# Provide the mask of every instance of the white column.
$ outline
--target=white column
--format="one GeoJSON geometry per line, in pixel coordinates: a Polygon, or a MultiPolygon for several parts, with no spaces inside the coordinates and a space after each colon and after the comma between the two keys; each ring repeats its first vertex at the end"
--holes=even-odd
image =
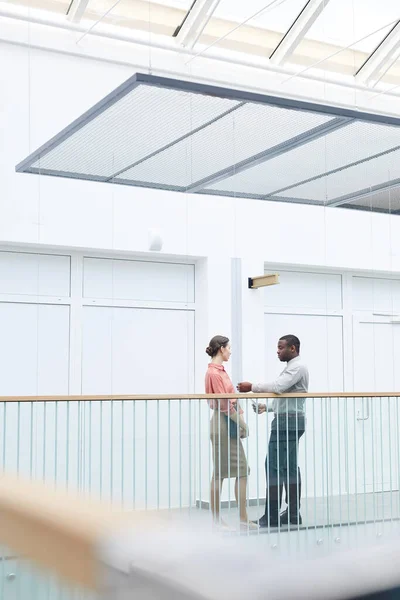
{"type": "Polygon", "coordinates": [[[242,317],[242,376],[243,380],[253,382],[260,381],[264,378],[265,366],[265,342],[264,319],[264,288],[256,289],[248,289],[248,278],[258,276],[264,274],[264,262],[261,256],[253,258],[243,258],[241,269],[241,295],[242,317]]]}
{"type": "MultiPolygon", "coordinates": [[[[195,392],[204,393],[204,379],[208,364],[210,360],[205,351],[209,341],[214,335],[225,335],[231,339],[231,257],[217,254],[200,260],[196,264],[196,312],[195,335],[195,392]]],[[[201,423],[196,421],[195,428],[197,437],[195,445],[199,444],[198,461],[198,470],[195,476],[196,500],[200,500],[208,505],[209,499],[209,485],[212,471],[211,446],[209,439],[209,433],[210,411],[205,400],[201,405],[201,423]]],[[[231,365],[227,364],[227,371],[231,374],[231,365]]]]}
{"type": "MultiPolygon", "coordinates": [[[[204,351],[209,341],[214,335],[224,335],[231,338],[231,261],[230,257],[217,255],[199,260],[196,264],[196,313],[195,336],[195,392],[204,393],[204,378],[209,358],[204,351]]],[[[231,372],[230,365],[227,365],[227,371],[231,372]]]]}
{"type": "Polygon", "coordinates": [[[69,393],[78,395],[82,393],[82,339],[83,317],[82,292],[83,280],[83,256],[79,253],[71,253],[71,287],[70,292],[71,296],[70,315],[70,346],[69,351],[70,355],[69,360],[69,393]]]}

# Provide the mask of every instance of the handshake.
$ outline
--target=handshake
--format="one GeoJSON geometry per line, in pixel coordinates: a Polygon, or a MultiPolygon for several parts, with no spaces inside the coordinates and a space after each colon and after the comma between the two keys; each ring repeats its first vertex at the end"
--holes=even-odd
{"type": "MultiPolygon", "coordinates": [[[[237,385],[237,389],[239,393],[247,393],[252,391],[252,384],[249,382],[242,382],[237,385]]],[[[266,412],[267,408],[266,404],[260,403],[256,403],[253,399],[252,404],[254,412],[255,412],[259,414],[266,412]]]]}

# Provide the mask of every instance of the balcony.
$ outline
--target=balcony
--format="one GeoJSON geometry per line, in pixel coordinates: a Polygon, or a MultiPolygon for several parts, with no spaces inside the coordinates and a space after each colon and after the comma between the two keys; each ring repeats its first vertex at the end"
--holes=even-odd
{"type": "MultiPolygon", "coordinates": [[[[45,483],[72,496],[78,492],[94,501],[111,504],[115,512],[134,514],[145,511],[166,522],[240,540],[241,547],[282,556],[326,556],[343,549],[354,548],[389,539],[399,531],[400,498],[399,393],[325,394],[305,395],[306,417],[305,433],[302,437],[296,424],[291,436],[298,439],[298,462],[300,470],[290,484],[287,464],[291,449],[283,444],[289,435],[289,419],[283,415],[277,433],[278,486],[289,492],[289,509],[301,479],[301,521],[286,525],[268,520],[267,527],[251,530],[240,522],[238,504],[235,497],[235,468],[224,482],[219,504],[220,510],[214,523],[211,513],[210,487],[213,471],[213,446],[210,442],[210,409],[205,395],[161,396],[88,396],[0,398],[0,428],[2,440],[0,459],[3,472],[45,483]]],[[[246,492],[246,502],[249,519],[256,519],[264,513],[267,475],[269,489],[273,484],[269,466],[265,473],[265,461],[274,413],[258,415],[253,412],[252,403],[266,403],[273,395],[238,395],[249,427],[249,436],[242,441],[250,470],[246,492]]],[[[3,549],[2,572],[3,599],[27,599],[27,571],[13,549],[3,549]]],[[[58,598],[59,588],[44,577],[38,588],[46,591],[46,598],[58,598]]],[[[226,416],[216,409],[214,418],[220,423],[226,416]]],[[[284,493],[280,510],[286,509],[284,493]]],[[[240,444],[238,437],[231,444],[240,444]]]]}

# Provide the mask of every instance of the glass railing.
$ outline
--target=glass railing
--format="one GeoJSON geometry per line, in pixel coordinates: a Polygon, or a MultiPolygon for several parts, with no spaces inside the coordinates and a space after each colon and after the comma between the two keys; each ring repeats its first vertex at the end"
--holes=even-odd
{"type": "Polygon", "coordinates": [[[234,534],[269,535],[273,544],[283,546],[287,537],[304,535],[316,545],[352,542],[354,535],[381,536],[397,527],[400,516],[400,488],[399,397],[395,394],[353,394],[340,393],[290,396],[256,395],[234,396],[241,404],[241,423],[224,412],[224,398],[201,395],[179,396],[104,396],[13,398],[0,398],[0,466],[4,471],[45,482],[57,488],[81,492],[93,498],[105,501],[124,511],[147,510],[165,512],[181,520],[189,518],[201,521],[204,527],[234,534]],[[261,414],[255,412],[267,402],[269,409],[261,414]]]}
{"type": "Polygon", "coordinates": [[[87,600],[128,598],[127,591],[150,587],[153,597],[214,598],[247,592],[258,593],[261,585],[275,586],[276,598],[287,598],[322,590],[320,597],[346,597],[381,586],[399,588],[397,562],[400,515],[400,486],[399,397],[396,393],[328,394],[209,396],[98,396],[0,399],[0,467],[0,542],[3,546],[0,564],[0,598],[6,600],[87,600]],[[108,516],[127,522],[114,538],[106,527],[108,516]],[[87,507],[73,509],[77,494],[86,497],[87,507]],[[212,593],[200,591],[200,581],[215,582],[212,593]],[[299,578],[286,577],[288,560],[299,578]],[[237,410],[228,410],[226,399],[238,400],[237,410]],[[178,596],[182,587],[189,586],[192,594],[178,596]],[[44,486],[44,505],[36,486],[44,486]],[[314,557],[329,558],[328,562],[309,561],[314,557]],[[14,474],[14,483],[8,484],[8,474],[14,474]],[[332,576],[339,587],[334,591],[332,576]]]}

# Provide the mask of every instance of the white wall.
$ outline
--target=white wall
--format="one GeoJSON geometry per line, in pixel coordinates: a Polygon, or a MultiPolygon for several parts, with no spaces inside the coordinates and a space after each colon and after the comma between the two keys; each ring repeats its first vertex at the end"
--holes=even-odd
{"type": "MultiPolygon", "coordinates": [[[[193,264],[105,258],[75,252],[70,255],[0,251],[0,301],[2,385],[0,395],[117,394],[175,394],[202,391],[205,366],[203,325],[208,322],[215,330],[221,324],[216,315],[225,308],[225,325],[228,329],[230,297],[222,292],[214,302],[214,290],[208,289],[207,276],[222,267],[229,273],[229,264],[199,261],[193,264]]],[[[127,506],[186,506],[199,497],[206,501],[212,465],[209,442],[209,410],[205,402],[113,402],[94,403],[9,403],[0,405],[0,429],[6,436],[0,452],[0,464],[9,469],[15,469],[74,487],[79,486],[103,497],[125,502],[127,506]]],[[[399,309],[400,280],[349,273],[294,270],[268,266],[280,272],[281,284],[249,297],[256,303],[243,302],[242,339],[253,349],[246,355],[234,344],[234,351],[240,354],[239,366],[246,379],[273,379],[282,368],[275,354],[276,340],[284,333],[296,333],[302,341],[302,354],[310,369],[310,390],[335,392],[344,390],[395,391],[399,385],[396,367],[397,313],[399,309]],[[261,299],[262,325],[257,328],[259,298],[261,299]],[[266,358],[262,370],[257,372],[260,354],[266,358]]],[[[300,451],[305,493],[309,497],[376,489],[398,489],[397,453],[397,408],[392,400],[315,400],[307,404],[308,426],[300,451]],[[370,460],[364,469],[366,446],[370,460]]],[[[264,478],[263,458],[266,452],[270,420],[255,417],[249,404],[243,403],[252,434],[245,443],[251,470],[249,497],[263,496],[264,478]]],[[[225,487],[224,498],[232,497],[233,487],[225,487]]]]}
{"type": "MultiPolygon", "coordinates": [[[[259,274],[265,261],[278,264],[305,265],[390,272],[400,270],[400,219],[385,215],[337,209],[327,210],[317,207],[182,194],[14,173],[15,165],[30,152],[59,131],[132,74],[129,68],[43,51],[3,44],[1,57],[0,81],[5,117],[1,139],[0,182],[0,242],[16,244],[39,244],[44,247],[84,248],[112,252],[142,253],[148,251],[148,228],[159,228],[165,241],[161,255],[188,259],[201,257],[208,261],[206,280],[208,308],[202,328],[208,338],[215,330],[226,330],[231,318],[226,309],[227,302],[218,291],[230,296],[230,257],[240,257],[243,261],[243,278],[259,274]]],[[[254,320],[256,329],[263,319],[261,294],[243,287],[242,292],[244,304],[253,307],[245,313],[254,320]]],[[[254,341],[243,338],[243,357],[247,356],[254,341]]],[[[263,358],[260,346],[260,362],[248,366],[258,372],[263,369],[263,358]]]]}

